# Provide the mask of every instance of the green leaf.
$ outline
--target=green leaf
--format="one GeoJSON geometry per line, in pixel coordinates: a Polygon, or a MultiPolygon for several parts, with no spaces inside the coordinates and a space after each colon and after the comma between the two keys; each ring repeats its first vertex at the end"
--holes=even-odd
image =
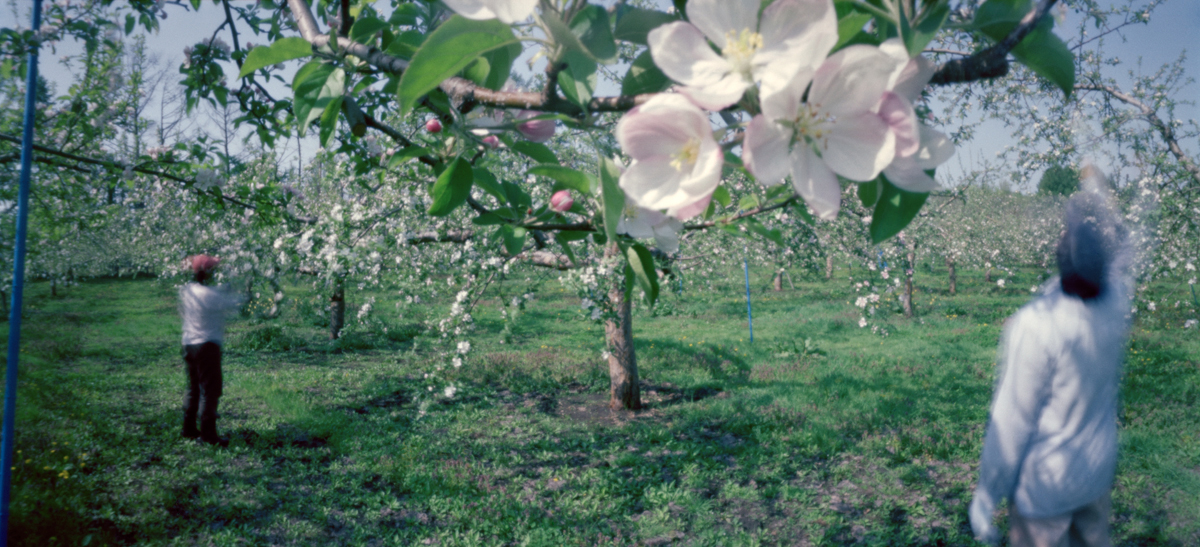
{"type": "Polygon", "coordinates": [[[381,30],[388,27],[388,23],[374,17],[364,17],[355,21],[349,33],[349,37],[352,41],[363,44],[370,45],[374,43],[375,34],[381,30]]]}
{"type": "Polygon", "coordinates": [[[344,97],[339,96],[327,102],[326,106],[320,116],[319,133],[320,143],[323,147],[327,145],[328,141],[336,126],[344,99],[344,97]]]}
{"type": "Polygon", "coordinates": [[[124,30],[126,35],[131,34],[134,29],[136,24],[136,20],[132,14],[127,14],[126,17],[124,30]]]}
{"type": "Polygon", "coordinates": [[[475,21],[455,15],[432,32],[413,56],[409,67],[401,76],[397,91],[397,99],[399,103],[399,115],[403,116],[411,110],[420,98],[436,88],[446,79],[458,73],[482,54],[497,48],[517,43],[511,27],[497,20],[475,21]]]}
{"type": "Polygon", "coordinates": [[[397,6],[389,18],[389,23],[396,26],[415,26],[417,22],[418,17],[421,13],[420,9],[416,4],[410,3],[405,3],[397,6]]]}
{"type": "Polygon", "coordinates": [[[584,195],[593,195],[599,185],[594,176],[580,171],[557,165],[540,165],[527,170],[528,174],[550,178],[556,181],[553,191],[557,191],[561,189],[569,189],[574,190],[584,195]]]}
{"type": "Polygon", "coordinates": [[[919,211],[928,197],[928,193],[916,193],[903,190],[893,185],[882,174],[878,179],[882,187],[882,193],[873,213],[870,231],[873,243],[879,243],[886,240],[900,232],[903,228],[907,226],[919,211]]]}
{"type": "Polygon", "coordinates": [[[924,7],[919,15],[919,19],[915,21],[910,21],[905,14],[904,10],[901,10],[900,32],[910,56],[914,57],[920,54],[924,48],[935,36],[950,12],[948,0],[939,0],[936,4],[924,7]]]}
{"type": "Polygon", "coordinates": [[[752,194],[743,197],[739,200],[738,207],[739,211],[747,211],[755,208],[759,206],[759,200],[757,196],[752,194]]]}
{"type": "Polygon", "coordinates": [[[577,50],[568,50],[564,57],[566,68],[559,73],[558,83],[567,99],[585,109],[590,101],[597,82],[597,64],[585,54],[577,50]]]}
{"type": "Polygon", "coordinates": [[[456,208],[464,203],[469,196],[474,177],[470,164],[462,158],[457,158],[441,173],[429,191],[433,201],[427,213],[433,216],[447,216],[456,208]]]}
{"type": "Polygon", "coordinates": [[[506,224],[507,222],[504,218],[492,212],[484,213],[472,219],[472,223],[476,225],[482,226],[506,224]]]}
{"type": "Polygon", "coordinates": [[[585,231],[579,230],[581,231],[561,231],[557,233],[557,237],[562,241],[577,241],[586,239],[592,232],[585,231]]]}
{"type": "Polygon", "coordinates": [[[645,50],[638,56],[630,66],[621,84],[621,94],[627,96],[648,93],[654,93],[662,91],[671,85],[671,80],[655,65],[649,50],[645,50]]]}
{"type": "Polygon", "coordinates": [[[673,4],[677,12],[675,13],[686,14],[686,8],[687,0],[673,0],[673,4]]]}
{"type": "Polygon", "coordinates": [[[485,168],[479,167],[473,167],[474,181],[474,185],[479,187],[487,193],[492,195],[497,199],[499,204],[504,204],[507,199],[506,193],[494,176],[490,171],[485,168]]]}
{"type": "Polygon", "coordinates": [[[364,115],[352,96],[345,96],[341,104],[344,113],[346,117],[347,123],[350,126],[352,134],[357,137],[364,136],[367,128],[364,115]]]}
{"type": "Polygon", "coordinates": [[[483,86],[486,81],[491,70],[490,62],[485,57],[478,57],[467,66],[460,75],[478,85],[483,86]]]}
{"type": "Polygon", "coordinates": [[[659,285],[652,255],[647,248],[640,244],[635,243],[626,249],[626,257],[635,279],[646,295],[651,308],[656,301],[659,293],[659,285]]]}
{"type": "MultiPolygon", "coordinates": [[[[562,248],[565,254],[572,264],[577,264],[577,260],[573,251],[569,243],[571,240],[564,236],[564,233],[560,232],[555,234],[555,238],[562,248]]],[[[583,233],[586,238],[586,232],[583,232],[583,233]]]]}
{"type": "Polygon", "coordinates": [[[677,16],[658,11],[630,7],[623,3],[618,5],[617,14],[617,20],[613,35],[615,39],[642,45],[647,45],[647,37],[649,32],[661,25],[679,20],[677,16]]]}
{"type": "Polygon", "coordinates": [[[425,37],[422,33],[412,30],[401,33],[395,36],[389,43],[385,50],[386,54],[408,60],[412,58],[421,45],[425,37]]]}
{"type": "Polygon", "coordinates": [[[540,163],[549,164],[558,164],[559,160],[552,150],[543,144],[530,141],[519,140],[511,143],[509,147],[513,150],[534,160],[540,163]]]}
{"type": "Polygon", "coordinates": [[[293,81],[294,98],[293,107],[299,126],[299,132],[302,136],[311,121],[320,118],[329,102],[336,97],[341,97],[344,93],[344,84],[345,74],[343,70],[330,64],[315,60],[307,64],[298,71],[293,81]]]}
{"type": "Polygon", "coordinates": [[[523,50],[519,42],[494,49],[483,54],[482,58],[487,60],[491,68],[487,78],[480,84],[484,87],[494,90],[501,90],[510,78],[513,64],[518,57],[522,54],[523,50]]]}
{"type": "Polygon", "coordinates": [[[405,163],[410,160],[431,153],[427,148],[416,146],[410,146],[400,150],[393,154],[389,160],[387,167],[389,169],[393,169],[405,163]]]}
{"type": "Polygon", "coordinates": [[[872,208],[878,201],[882,184],[880,180],[882,175],[874,180],[858,183],[857,190],[858,197],[865,208],[872,208]]]}
{"type": "MultiPolygon", "coordinates": [[[[1054,83],[1069,97],[1073,90],[1075,73],[1074,66],[1074,56],[1063,41],[1053,33],[1053,17],[1044,17],[1038,24],[1012,51],[1015,58],[1039,75],[1054,83]]],[[[1001,41],[1017,26],[1019,22],[1032,8],[1031,0],[989,0],[978,8],[972,25],[994,40],[1001,41]]]]}
{"type": "Polygon", "coordinates": [[[781,230],[777,229],[768,229],[758,221],[752,218],[749,218],[744,221],[749,230],[782,247],[784,244],[781,230]]]}
{"type": "Polygon", "coordinates": [[[793,204],[793,209],[796,213],[801,221],[811,226],[815,222],[811,214],[808,209],[808,207],[801,199],[793,204]]]}
{"type": "Polygon", "coordinates": [[[617,50],[608,13],[603,7],[592,4],[588,4],[572,18],[570,25],[572,33],[579,37],[580,42],[595,60],[609,65],[616,60],[617,50]]]}
{"type": "Polygon", "coordinates": [[[619,168],[611,158],[603,158],[600,171],[603,206],[603,218],[606,237],[608,241],[617,241],[616,229],[619,221],[624,212],[625,204],[625,196],[618,183],[620,172],[619,168]]]}
{"type": "Polygon", "coordinates": [[[723,185],[716,188],[713,193],[713,200],[724,207],[727,207],[733,202],[727,188],[723,185]]]}
{"type": "Polygon", "coordinates": [[[532,197],[519,186],[513,183],[505,181],[500,184],[503,189],[509,203],[517,212],[518,215],[524,215],[532,204],[532,197]]]}
{"type": "Polygon", "coordinates": [[[851,11],[845,16],[838,20],[838,40],[833,50],[836,50],[842,47],[863,33],[863,29],[867,23],[872,19],[872,15],[855,11],[851,11]]]}
{"type": "Polygon", "coordinates": [[[515,256],[523,250],[527,234],[527,229],[506,224],[499,227],[499,232],[502,238],[506,250],[510,256],[515,256]]]}
{"type": "Polygon", "coordinates": [[[242,78],[259,69],[294,59],[312,56],[312,45],[301,37],[287,37],[279,40],[268,46],[259,46],[252,49],[248,54],[237,77],[242,78]]]}

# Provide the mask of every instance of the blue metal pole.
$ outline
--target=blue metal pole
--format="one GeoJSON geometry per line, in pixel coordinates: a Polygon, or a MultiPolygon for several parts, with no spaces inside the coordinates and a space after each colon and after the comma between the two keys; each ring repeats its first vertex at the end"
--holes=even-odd
{"type": "MultiPolygon", "coordinates": [[[[2,471],[2,483],[0,487],[0,547],[8,546],[9,517],[15,424],[17,379],[26,248],[26,232],[28,212],[28,198],[31,174],[37,85],[38,46],[35,42],[29,56],[27,68],[27,80],[19,186],[12,294],[10,311],[6,379],[2,436],[0,440],[0,467],[2,471]]],[[[40,30],[42,0],[33,0],[32,29],[35,34],[40,30]]]]}
{"type": "Polygon", "coordinates": [[[748,272],[748,259],[744,259],[744,268],[745,278],[746,294],[747,308],[750,343],[753,343],[753,335],[752,314],[750,290],[750,286],[748,272]]]}

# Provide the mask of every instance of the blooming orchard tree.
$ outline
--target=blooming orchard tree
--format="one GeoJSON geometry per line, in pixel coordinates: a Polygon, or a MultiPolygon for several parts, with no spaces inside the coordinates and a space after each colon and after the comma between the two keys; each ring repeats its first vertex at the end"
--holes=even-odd
{"type": "MultiPolygon", "coordinates": [[[[729,225],[731,232],[781,237],[753,219],[802,202],[824,220],[836,217],[844,187],[860,187],[870,197],[869,237],[878,242],[895,235],[914,217],[935,185],[930,173],[953,153],[949,141],[923,123],[915,105],[927,83],[946,85],[999,76],[1007,70],[1009,53],[1064,90],[1072,88],[1059,74],[1073,74],[1073,57],[1054,34],[1046,13],[1055,0],[970,2],[953,10],[949,0],[774,0],[677,0],[677,9],[661,11],[621,3],[610,9],[581,0],[456,0],[445,2],[319,2],[315,12],[305,0],[238,6],[222,0],[226,21],[212,38],[190,47],[183,67],[186,105],[237,105],[239,118],[268,147],[314,128],[323,146],[338,142],[357,176],[417,159],[418,173],[381,181],[429,195],[426,214],[449,220],[462,219],[493,233],[489,254],[520,255],[527,241],[554,232],[570,263],[571,241],[598,246],[613,264],[608,335],[612,354],[613,406],[640,407],[628,309],[631,287],[638,285],[653,303],[659,289],[654,259],[643,242],[650,233],[666,248],[672,232],[729,225]],[[541,143],[551,122],[583,133],[592,144],[592,165],[567,165],[541,143]],[[743,168],[771,190],[767,202],[729,211],[722,171],[743,168]],[[975,54],[939,66],[922,55],[933,39],[954,39],[978,46],[975,54]],[[279,64],[301,62],[290,82],[291,98],[273,97],[262,83],[281,80],[279,64]],[[399,164],[376,162],[367,135],[389,139],[399,164]],[[523,168],[493,160],[515,152],[533,160],[523,175],[507,180],[497,170],[523,168]],[[531,78],[513,67],[529,45],[546,68],[531,78]],[[549,199],[552,190],[577,192],[569,217],[549,199]],[[601,78],[615,77],[620,96],[596,96],[601,78]],[[422,125],[441,136],[434,144],[405,129],[422,125]],[[536,192],[510,180],[525,181],[531,176],[550,182],[536,192]],[[252,48],[243,42],[247,32],[269,43],[252,48]],[[529,81],[530,91],[516,90],[509,80],[529,81]],[[224,71],[230,61],[239,67],[235,78],[224,71]]],[[[6,66],[16,67],[31,44],[72,37],[90,42],[122,20],[126,32],[139,25],[152,30],[165,12],[187,6],[142,0],[108,11],[106,2],[49,5],[41,32],[17,29],[5,34],[0,49],[6,66]]],[[[239,186],[255,212],[280,209],[281,194],[239,186]]],[[[193,171],[186,185],[229,202],[209,171],[193,171]]]]}

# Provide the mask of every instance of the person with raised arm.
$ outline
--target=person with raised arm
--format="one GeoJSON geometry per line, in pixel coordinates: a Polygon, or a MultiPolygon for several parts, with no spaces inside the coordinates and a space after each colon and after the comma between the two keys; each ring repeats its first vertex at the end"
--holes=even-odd
{"type": "Polygon", "coordinates": [[[221,364],[225,322],[227,316],[239,303],[224,286],[216,288],[209,286],[213,271],[219,264],[219,258],[201,254],[189,257],[187,261],[193,273],[193,280],[179,288],[180,301],[179,308],[182,319],[182,350],[187,372],[188,386],[185,396],[182,436],[189,439],[199,439],[205,443],[226,446],[229,440],[219,437],[216,426],[218,402],[223,390],[223,381],[221,364]]]}

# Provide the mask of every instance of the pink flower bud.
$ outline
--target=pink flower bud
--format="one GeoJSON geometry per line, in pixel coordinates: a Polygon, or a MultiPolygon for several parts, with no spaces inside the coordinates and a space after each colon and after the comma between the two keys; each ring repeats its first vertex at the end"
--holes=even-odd
{"type": "MultiPolygon", "coordinates": [[[[556,129],[556,120],[552,119],[543,119],[523,122],[517,125],[518,131],[528,140],[535,142],[543,142],[550,139],[555,133],[556,129]]],[[[529,111],[523,111],[517,115],[518,119],[523,119],[533,117],[540,113],[529,111]]]]}
{"type": "Polygon", "coordinates": [[[442,130],[442,126],[439,120],[435,118],[431,118],[426,122],[425,127],[426,130],[431,133],[438,133],[442,130]]]}
{"type": "Polygon", "coordinates": [[[552,195],[550,202],[552,209],[557,212],[566,212],[573,206],[573,199],[570,194],[570,190],[560,190],[552,195]]]}
{"type": "Polygon", "coordinates": [[[494,135],[488,135],[482,139],[482,142],[488,147],[492,149],[498,148],[500,144],[498,137],[494,135]]]}

